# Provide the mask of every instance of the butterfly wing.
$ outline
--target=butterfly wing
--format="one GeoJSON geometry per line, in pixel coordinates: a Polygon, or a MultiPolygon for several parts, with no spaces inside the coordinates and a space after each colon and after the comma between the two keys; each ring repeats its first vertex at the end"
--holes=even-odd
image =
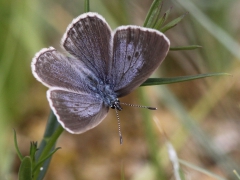
{"type": "Polygon", "coordinates": [[[106,115],[109,108],[103,102],[99,95],[94,91],[99,80],[88,68],[84,63],[80,61],[73,58],[63,56],[53,48],[46,48],[38,52],[33,59],[31,66],[32,66],[32,71],[37,80],[38,80],[51,89],[47,92],[47,96],[51,107],[57,117],[58,120],[62,125],[65,129],[72,133],[82,133],[98,125],[103,119],[106,115]]]}
{"type": "Polygon", "coordinates": [[[113,54],[111,66],[109,75],[111,80],[114,87],[114,90],[117,94],[119,98],[131,92],[145,81],[158,67],[167,55],[169,49],[170,43],[167,37],[161,33],[157,31],[152,29],[135,26],[121,26],[114,31],[113,38],[113,54]]]}
{"type": "Polygon", "coordinates": [[[100,79],[104,80],[107,74],[108,69],[108,63],[110,59],[111,53],[110,43],[111,41],[111,30],[109,26],[103,17],[96,13],[86,13],[81,15],[72,21],[72,23],[68,26],[67,30],[62,39],[62,47],[75,57],[84,62],[89,68],[92,72],[96,74],[100,79]]]}
{"type": "Polygon", "coordinates": [[[101,99],[91,95],[82,93],[82,94],[71,92],[65,91],[57,88],[53,88],[47,91],[47,97],[51,107],[59,122],[65,129],[71,133],[77,134],[85,132],[93,128],[99,124],[106,116],[109,109],[102,101],[101,99]]]}
{"type": "Polygon", "coordinates": [[[31,68],[32,66],[32,72],[36,79],[38,80],[48,87],[57,87],[68,90],[76,92],[80,92],[91,93],[91,89],[94,89],[99,80],[88,68],[84,63],[71,57],[66,57],[54,49],[55,48],[49,47],[51,48],[45,48],[36,54],[32,61],[31,68]]]}

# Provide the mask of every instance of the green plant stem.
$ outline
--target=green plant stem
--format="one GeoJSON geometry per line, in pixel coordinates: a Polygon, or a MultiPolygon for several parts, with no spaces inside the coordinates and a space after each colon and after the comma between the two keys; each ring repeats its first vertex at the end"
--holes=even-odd
{"type": "Polygon", "coordinates": [[[50,153],[42,159],[40,159],[42,160],[38,162],[35,166],[33,170],[34,173],[38,168],[40,168],[43,163],[44,162],[49,158],[59,149],[62,149],[59,147],[54,150],[50,152],[52,153],[50,153]]]}
{"type": "Polygon", "coordinates": [[[22,162],[23,158],[24,158],[19,149],[17,141],[17,137],[15,129],[13,129],[14,135],[14,140],[15,148],[19,157],[19,158],[22,162]]]}
{"type": "MultiPolygon", "coordinates": [[[[64,130],[60,124],[58,122],[55,115],[54,115],[52,111],[51,111],[46,128],[43,139],[37,152],[36,157],[36,161],[38,162],[40,161],[49,154],[55,149],[55,145],[57,140],[63,131],[64,130]]],[[[37,169],[35,173],[34,174],[34,179],[37,180],[42,180],[44,177],[48,168],[51,158],[51,157],[45,161],[42,166],[43,168],[43,170],[37,169]]]]}
{"type": "Polygon", "coordinates": [[[85,12],[89,12],[90,10],[90,4],[89,0],[85,0],[84,4],[84,8],[85,12]]]}
{"type": "Polygon", "coordinates": [[[44,157],[48,155],[51,151],[52,147],[54,147],[57,140],[63,131],[64,130],[60,124],[54,133],[50,138],[46,139],[44,139],[47,143],[42,153],[41,154],[40,158],[38,159],[40,160],[44,157]]]}
{"type": "MultiPolygon", "coordinates": [[[[59,126],[54,133],[49,139],[43,139],[46,141],[46,145],[40,156],[39,161],[50,153],[51,153],[51,152],[55,147],[56,142],[59,136],[60,136],[64,129],[63,130],[62,126],[59,125],[59,126]]],[[[39,171],[41,170],[39,168],[36,172],[36,174],[37,180],[42,179],[41,175],[40,177],[39,174],[42,175],[39,173],[43,171],[39,171]]],[[[48,167],[48,165],[44,168],[44,169],[48,167]]],[[[48,164],[51,162],[49,160],[49,163],[48,164]]]]}

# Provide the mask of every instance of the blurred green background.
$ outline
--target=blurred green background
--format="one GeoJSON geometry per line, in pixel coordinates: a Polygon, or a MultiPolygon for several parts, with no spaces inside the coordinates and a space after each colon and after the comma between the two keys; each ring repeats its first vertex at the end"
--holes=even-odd
{"type": "MultiPolygon", "coordinates": [[[[240,111],[240,93],[240,47],[239,43],[240,35],[240,1],[236,0],[164,0],[162,13],[172,7],[169,21],[189,11],[189,13],[180,24],[166,33],[170,40],[172,47],[195,44],[202,45],[201,49],[190,51],[171,51],[162,65],[154,75],[156,77],[172,77],[205,73],[227,72],[233,76],[215,77],[187,82],[155,87],[143,87],[120,100],[123,102],[158,107],[157,111],[152,112],[142,109],[127,107],[120,113],[122,134],[124,139],[123,145],[119,145],[117,123],[115,111],[111,111],[106,119],[97,127],[81,135],[74,135],[64,132],[59,139],[57,146],[63,147],[53,157],[47,175],[45,179],[70,180],[80,179],[89,180],[96,179],[100,180],[125,178],[133,180],[156,179],[154,172],[159,171],[165,179],[173,178],[172,166],[169,160],[165,144],[165,139],[152,118],[156,117],[176,150],[180,158],[223,178],[234,179],[233,168],[239,171],[240,157],[240,111]]],[[[16,129],[20,151],[27,156],[29,152],[30,141],[41,141],[50,109],[46,97],[47,88],[33,78],[30,67],[31,60],[36,52],[42,48],[52,46],[61,51],[60,40],[68,24],[76,17],[84,12],[84,2],[80,0],[23,0],[19,1],[11,0],[1,0],[0,5],[0,158],[0,179],[17,179],[17,173],[20,163],[13,145],[13,135],[12,128],[16,129]]],[[[102,14],[113,29],[120,25],[132,24],[137,25],[142,25],[152,2],[151,0],[102,0],[100,1],[90,1],[90,10],[102,14]]],[[[192,167],[180,165],[187,179],[214,179],[213,177],[200,172],[192,167]]]]}

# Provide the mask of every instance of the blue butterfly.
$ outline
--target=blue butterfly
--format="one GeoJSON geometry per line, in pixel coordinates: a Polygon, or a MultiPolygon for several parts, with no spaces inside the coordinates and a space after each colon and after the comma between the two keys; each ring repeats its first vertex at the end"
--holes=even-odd
{"type": "Polygon", "coordinates": [[[47,96],[50,106],[62,127],[71,133],[77,134],[85,132],[97,126],[106,116],[110,107],[118,111],[122,110],[121,104],[118,98],[125,96],[141,85],[159,66],[165,58],[169,50],[170,43],[167,37],[160,32],[152,29],[136,26],[121,26],[112,31],[108,24],[102,16],[96,13],[89,12],[81,15],[72,21],[62,39],[62,47],[71,55],[65,56],[52,47],[43,49],[36,54],[32,61],[31,67],[34,77],[50,89],[47,92],[47,96]]]}

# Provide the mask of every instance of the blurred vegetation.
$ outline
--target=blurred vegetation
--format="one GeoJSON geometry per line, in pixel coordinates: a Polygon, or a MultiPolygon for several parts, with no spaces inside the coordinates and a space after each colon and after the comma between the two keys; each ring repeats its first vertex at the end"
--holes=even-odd
{"type": "MultiPolygon", "coordinates": [[[[240,63],[239,39],[240,35],[239,13],[240,3],[236,0],[193,0],[173,0],[171,1],[163,1],[163,12],[172,7],[169,19],[173,19],[189,11],[189,14],[173,29],[166,32],[173,47],[195,44],[202,45],[201,49],[190,51],[171,51],[166,59],[154,76],[159,77],[171,77],[204,73],[226,72],[232,74],[232,77],[215,77],[206,79],[155,87],[142,87],[140,91],[123,98],[122,102],[155,106],[159,109],[146,116],[146,110],[130,108],[126,107],[120,114],[124,144],[120,147],[118,137],[116,116],[115,112],[111,112],[103,123],[96,128],[86,133],[80,135],[62,134],[57,146],[61,146],[63,148],[54,154],[46,179],[100,179],[119,179],[123,176],[127,179],[139,180],[144,179],[154,179],[154,161],[161,165],[161,171],[165,173],[166,180],[173,176],[171,164],[167,155],[164,139],[153,120],[153,116],[158,118],[162,127],[175,148],[180,158],[223,178],[233,179],[235,175],[231,172],[235,169],[239,172],[240,155],[239,150],[240,125],[239,121],[240,63]],[[152,159],[149,152],[153,144],[159,159],[152,159]],[[149,128],[156,136],[155,142],[148,142],[149,128]],[[152,122],[152,127],[146,127],[146,121],[152,122]]],[[[19,148],[25,154],[29,154],[30,141],[41,141],[50,109],[45,96],[46,88],[34,79],[31,73],[30,64],[32,58],[41,48],[52,46],[60,50],[60,40],[68,25],[73,18],[84,12],[84,2],[80,0],[38,0],[6,1],[2,0],[0,4],[0,98],[0,179],[17,179],[17,172],[20,164],[14,148],[12,128],[15,128],[18,135],[19,148]]],[[[90,10],[102,14],[113,29],[120,25],[132,24],[142,25],[152,1],[148,0],[137,1],[117,0],[103,0],[99,1],[90,1],[90,10]]],[[[199,171],[192,167],[181,165],[185,176],[194,179],[215,179],[199,171]]]]}

